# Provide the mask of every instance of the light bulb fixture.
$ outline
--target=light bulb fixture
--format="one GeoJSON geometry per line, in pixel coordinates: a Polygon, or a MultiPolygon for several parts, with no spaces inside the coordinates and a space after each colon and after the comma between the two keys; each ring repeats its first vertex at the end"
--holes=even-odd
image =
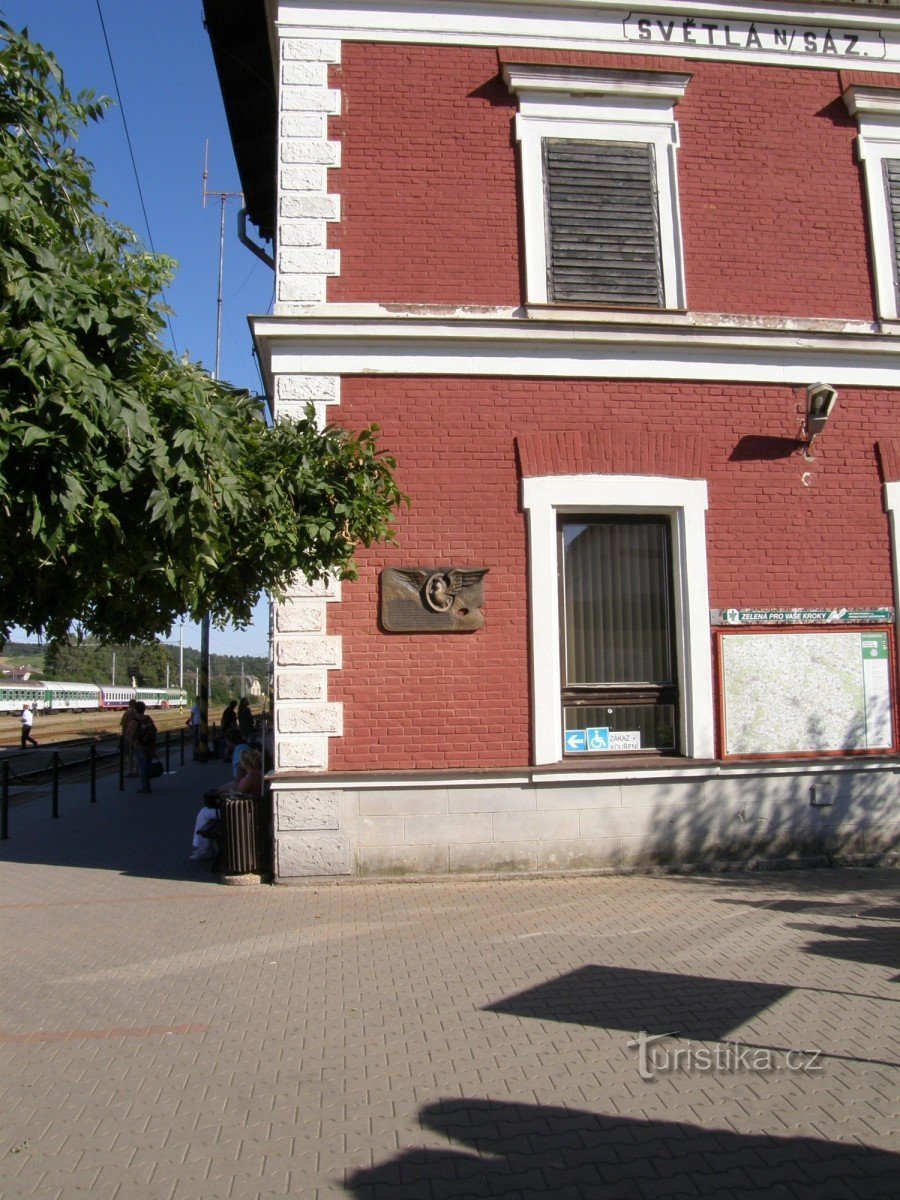
{"type": "Polygon", "coordinates": [[[803,442],[808,449],[811,445],[813,440],[825,427],[838,399],[838,391],[833,387],[824,383],[815,383],[807,386],[807,406],[803,434],[803,442]]]}

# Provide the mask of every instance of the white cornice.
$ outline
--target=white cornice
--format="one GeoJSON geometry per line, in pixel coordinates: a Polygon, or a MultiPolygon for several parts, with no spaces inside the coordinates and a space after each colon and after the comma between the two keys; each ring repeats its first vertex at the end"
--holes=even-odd
{"type": "Polygon", "coordinates": [[[839,67],[882,72],[900,72],[900,12],[881,6],[848,6],[827,4],[717,3],[713,0],[652,0],[640,5],[617,3],[613,0],[329,0],[282,0],[278,12],[278,29],[284,35],[344,40],[444,45],[507,46],[615,52],[769,63],[827,69],[839,67]],[[856,31],[860,36],[882,34],[885,55],[868,57],[839,43],[837,53],[776,53],[770,45],[750,52],[740,47],[740,22],[786,24],[806,29],[856,31]],[[679,35],[683,21],[710,22],[733,23],[732,36],[725,37],[723,24],[717,37],[728,44],[703,45],[704,34],[692,41],[674,37],[669,45],[661,37],[647,43],[623,37],[624,20],[646,14],[674,20],[679,35]]]}
{"type": "Polygon", "coordinates": [[[868,88],[853,85],[845,90],[843,97],[849,113],[855,116],[884,116],[895,117],[900,116],[900,80],[897,88],[868,88]]]}
{"type": "Polygon", "coordinates": [[[510,91],[518,95],[529,93],[600,97],[614,96],[668,101],[674,104],[682,98],[690,81],[690,75],[626,70],[606,70],[523,64],[506,64],[503,69],[503,77],[510,91]]]}
{"type": "Polygon", "coordinates": [[[900,761],[897,756],[877,758],[778,760],[748,762],[716,760],[700,764],[677,758],[663,758],[658,766],[626,766],[619,759],[616,766],[579,765],[575,767],[531,766],[499,772],[466,769],[351,772],[319,772],[280,770],[266,776],[275,790],[320,790],[324,788],[359,790],[421,790],[433,788],[502,787],[586,783],[637,783],[661,780],[670,783],[674,779],[725,779],[735,777],[769,778],[842,774],[898,772],[900,761]]]}
{"type": "Polygon", "coordinates": [[[859,322],[770,322],[692,314],[650,316],[619,313],[615,319],[591,319],[585,314],[530,316],[522,310],[420,310],[388,311],[370,307],[359,313],[344,305],[341,314],[321,309],[299,316],[253,318],[252,323],[261,361],[268,376],[287,374],[363,375],[368,374],[643,379],[804,384],[820,377],[835,386],[900,387],[900,340],[859,322]]]}

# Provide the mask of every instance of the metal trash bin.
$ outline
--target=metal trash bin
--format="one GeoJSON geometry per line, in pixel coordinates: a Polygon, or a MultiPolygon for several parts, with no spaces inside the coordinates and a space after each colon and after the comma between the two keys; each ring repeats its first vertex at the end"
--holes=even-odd
{"type": "Polygon", "coordinates": [[[222,839],[220,849],[220,868],[223,875],[237,875],[262,872],[260,802],[258,798],[241,796],[227,798],[220,805],[220,814],[222,825],[222,839]]]}

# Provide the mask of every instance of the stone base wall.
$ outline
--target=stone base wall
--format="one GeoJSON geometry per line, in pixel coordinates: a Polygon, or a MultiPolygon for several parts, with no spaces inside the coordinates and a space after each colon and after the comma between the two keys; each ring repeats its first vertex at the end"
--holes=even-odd
{"type": "Polygon", "coordinates": [[[526,772],[519,778],[488,781],[446,777],[441,781],[421,779],[388,784],[368,779],[276,782],[276,877],[280,883],[334,875],[367,877],[467,873],[567,872],[582,870],[624,870],[868,857],[882,859],[900,851],[900,814],[896,765],[868,764],[864,767],[754,770],[721,768],[671,775],[563,779],[526,772]]]}

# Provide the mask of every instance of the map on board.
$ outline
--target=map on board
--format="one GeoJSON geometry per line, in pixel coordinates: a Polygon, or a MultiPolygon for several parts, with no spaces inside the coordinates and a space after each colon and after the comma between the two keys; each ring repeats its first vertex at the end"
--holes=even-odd
{"type": "Polygon", "coordinates": [[[725,755],[782,754],[875,749],[886,750],[894,746],[888,633],[879,631],[843,632],[737,633],[721,637],[721,659],[724,705],[725,755]]]}

